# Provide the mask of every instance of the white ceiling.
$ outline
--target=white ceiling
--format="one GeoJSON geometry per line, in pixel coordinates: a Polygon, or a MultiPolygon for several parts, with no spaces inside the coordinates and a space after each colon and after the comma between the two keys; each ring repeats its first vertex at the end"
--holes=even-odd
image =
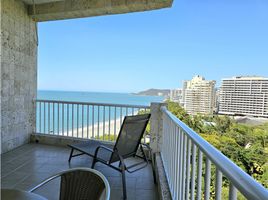
{"type": "MultiPolygon", "coordinates": [[[[51,2],[64,1],[62,0],[34,0],[34,3],[37,4],[47,3],[51,2]]],[[[24,3],[29,4],[33,4],[33,0],[22,0],[24,3]]]]}

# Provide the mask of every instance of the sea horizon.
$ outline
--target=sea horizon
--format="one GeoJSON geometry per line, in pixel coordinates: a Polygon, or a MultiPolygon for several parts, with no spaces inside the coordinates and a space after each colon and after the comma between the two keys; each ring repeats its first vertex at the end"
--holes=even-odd
{"type": "MultiPolygon", "coordinates": [[[[112,134],[118,133],[121,124],[123,119],[126,115],[130,115],[137,114],[140,109],[136,108],[132,109],[128,109],[125,107],[112,106],[108,107],[103,105],[97,106],[81,106],[77,107],[78,104],[74,104],[74,109],[66,105],[56,103],[52,104],[48,107],[48,103],[39,104],[36,106],[36,129],[38,133],[46,133],[50,134],[55,132],[62,135],[68,135],[67,130],[75,129],[75,134],[79,135],[82,134],[81,132],[85,131],[92,136],[93,128],[95,133],[98,132],[101,137],[108,130],[114,130],[112,134]],[[78,120],[78,118],[85,120],[78,120]]],[[[37,90],[37,99],[46,100],[76,102],[86,102],[91,103],[123,105],[144,106],[150,106],[151,102],[163,102],[164,97],[160,96],[153,96],[137,95],[129,93],[117,93],[95,92],[62,91],[48,90],[37,90]]]]}
{"type": "Polygon", "coordinates": [[[37,90],[37,99],[48,100],[70,101],[83,102],[101,103],[120,104],[141,105],[145,106],[149,106],[151,102],[163,102],[165,97],[161,96],[140,95],[132,93],[106,92],[84,91],[74,91],[52,90],[37,90]]]}
{"type": "MultiPolygon", "coordinates": [[[[82,90],[66,90],[54,89],[56,90],[52,89],[39,89],[36,91],[45,91],[60,92],[81,92],[96,93],[108,93],[123,94],[134,94],[139,92],[126,92],[120,91],[122,92],[116,91],[98,91],[88,90],[90,91],[82,90]]],[[[145,94],[144,96],[146,96],[145,94]]]]}

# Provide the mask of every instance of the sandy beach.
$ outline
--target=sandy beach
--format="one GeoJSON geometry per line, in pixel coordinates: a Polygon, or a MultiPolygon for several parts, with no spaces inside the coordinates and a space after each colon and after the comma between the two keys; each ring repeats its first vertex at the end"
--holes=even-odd
{"type": "MultiPolygon", "coordinates": [[[[105,121],[106,122],[100,121],[99,123],[95,123],[94,125],[87,126],[87,124],[84,124],[84,127],[76,128],[73,129],[73,131],[71,125],[67,131],[67,127],[62,134],[62,132],[60,132],[59,135],[64,136],[79,138],[83,138],[88,139],[92,138],[97,139],[103,136],[104,135],[110,135],[111,137],[114,135],[118,135],[119,131],[120,131],[121,123],[123,123],[124,118],[120,119],[120,118],[115,119],[117,120],[111,119],[109,124],[109,120],[105,121]]],[[[138,114],[138,112],[135,112],[134,115],[138,114]]]]}
{"type": "Polygon", "coordinates": [[[121,124],[120,123],[120,119],[116,119],[118,120],[111,120],[109,124],[109,121],[108,121],[96,123],[92,126],[93,125],[81,127],[77,129],[78,128],[74,128],[73,130],[70,128],[67,133],[67,130],[65,130],[63,134],[61,132],[60,135],[73,137],[86,138],[96,138],[103,136],[104,134],[107,135],[111,135],[118,134],[120,129],[121,124]]]}

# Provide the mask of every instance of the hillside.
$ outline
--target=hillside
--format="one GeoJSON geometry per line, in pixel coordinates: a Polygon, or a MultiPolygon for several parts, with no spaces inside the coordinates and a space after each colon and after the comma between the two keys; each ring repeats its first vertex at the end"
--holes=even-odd
{"type": "Polygon", "coordinates": [[[163,96],[168,97],[170,92],[170,90],[168,89],[150,89],[143,91],[142,91],[134,94],[136,95],[140,95],[153,96],[163,96]]]}

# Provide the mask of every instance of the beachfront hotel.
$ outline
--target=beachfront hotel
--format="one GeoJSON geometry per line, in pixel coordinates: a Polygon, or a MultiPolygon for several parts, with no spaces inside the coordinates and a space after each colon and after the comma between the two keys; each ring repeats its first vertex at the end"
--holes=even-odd
{"type": "Polygon", "coordinates": [[[215,106],[215,85],[216,81],[212,80],[205,80],[205,78],[201,76],[198,75],[193,77],[193,79],[188,81],[184,81],[183,85],[184,105],[185,110],[190,114],[195,114],[199,113],[206,114],[211,114],[214,112],[215,106]]]}
{"type": "Polygon", "coordinates": [[[222,83],[220,88],[219,105],[219,114],[236,115],[242,115],[258,117],[268,117],[268,78],[261,77],[257,76],[236,76],[238,77],[226,78],[222,79],[222,83]]]}

